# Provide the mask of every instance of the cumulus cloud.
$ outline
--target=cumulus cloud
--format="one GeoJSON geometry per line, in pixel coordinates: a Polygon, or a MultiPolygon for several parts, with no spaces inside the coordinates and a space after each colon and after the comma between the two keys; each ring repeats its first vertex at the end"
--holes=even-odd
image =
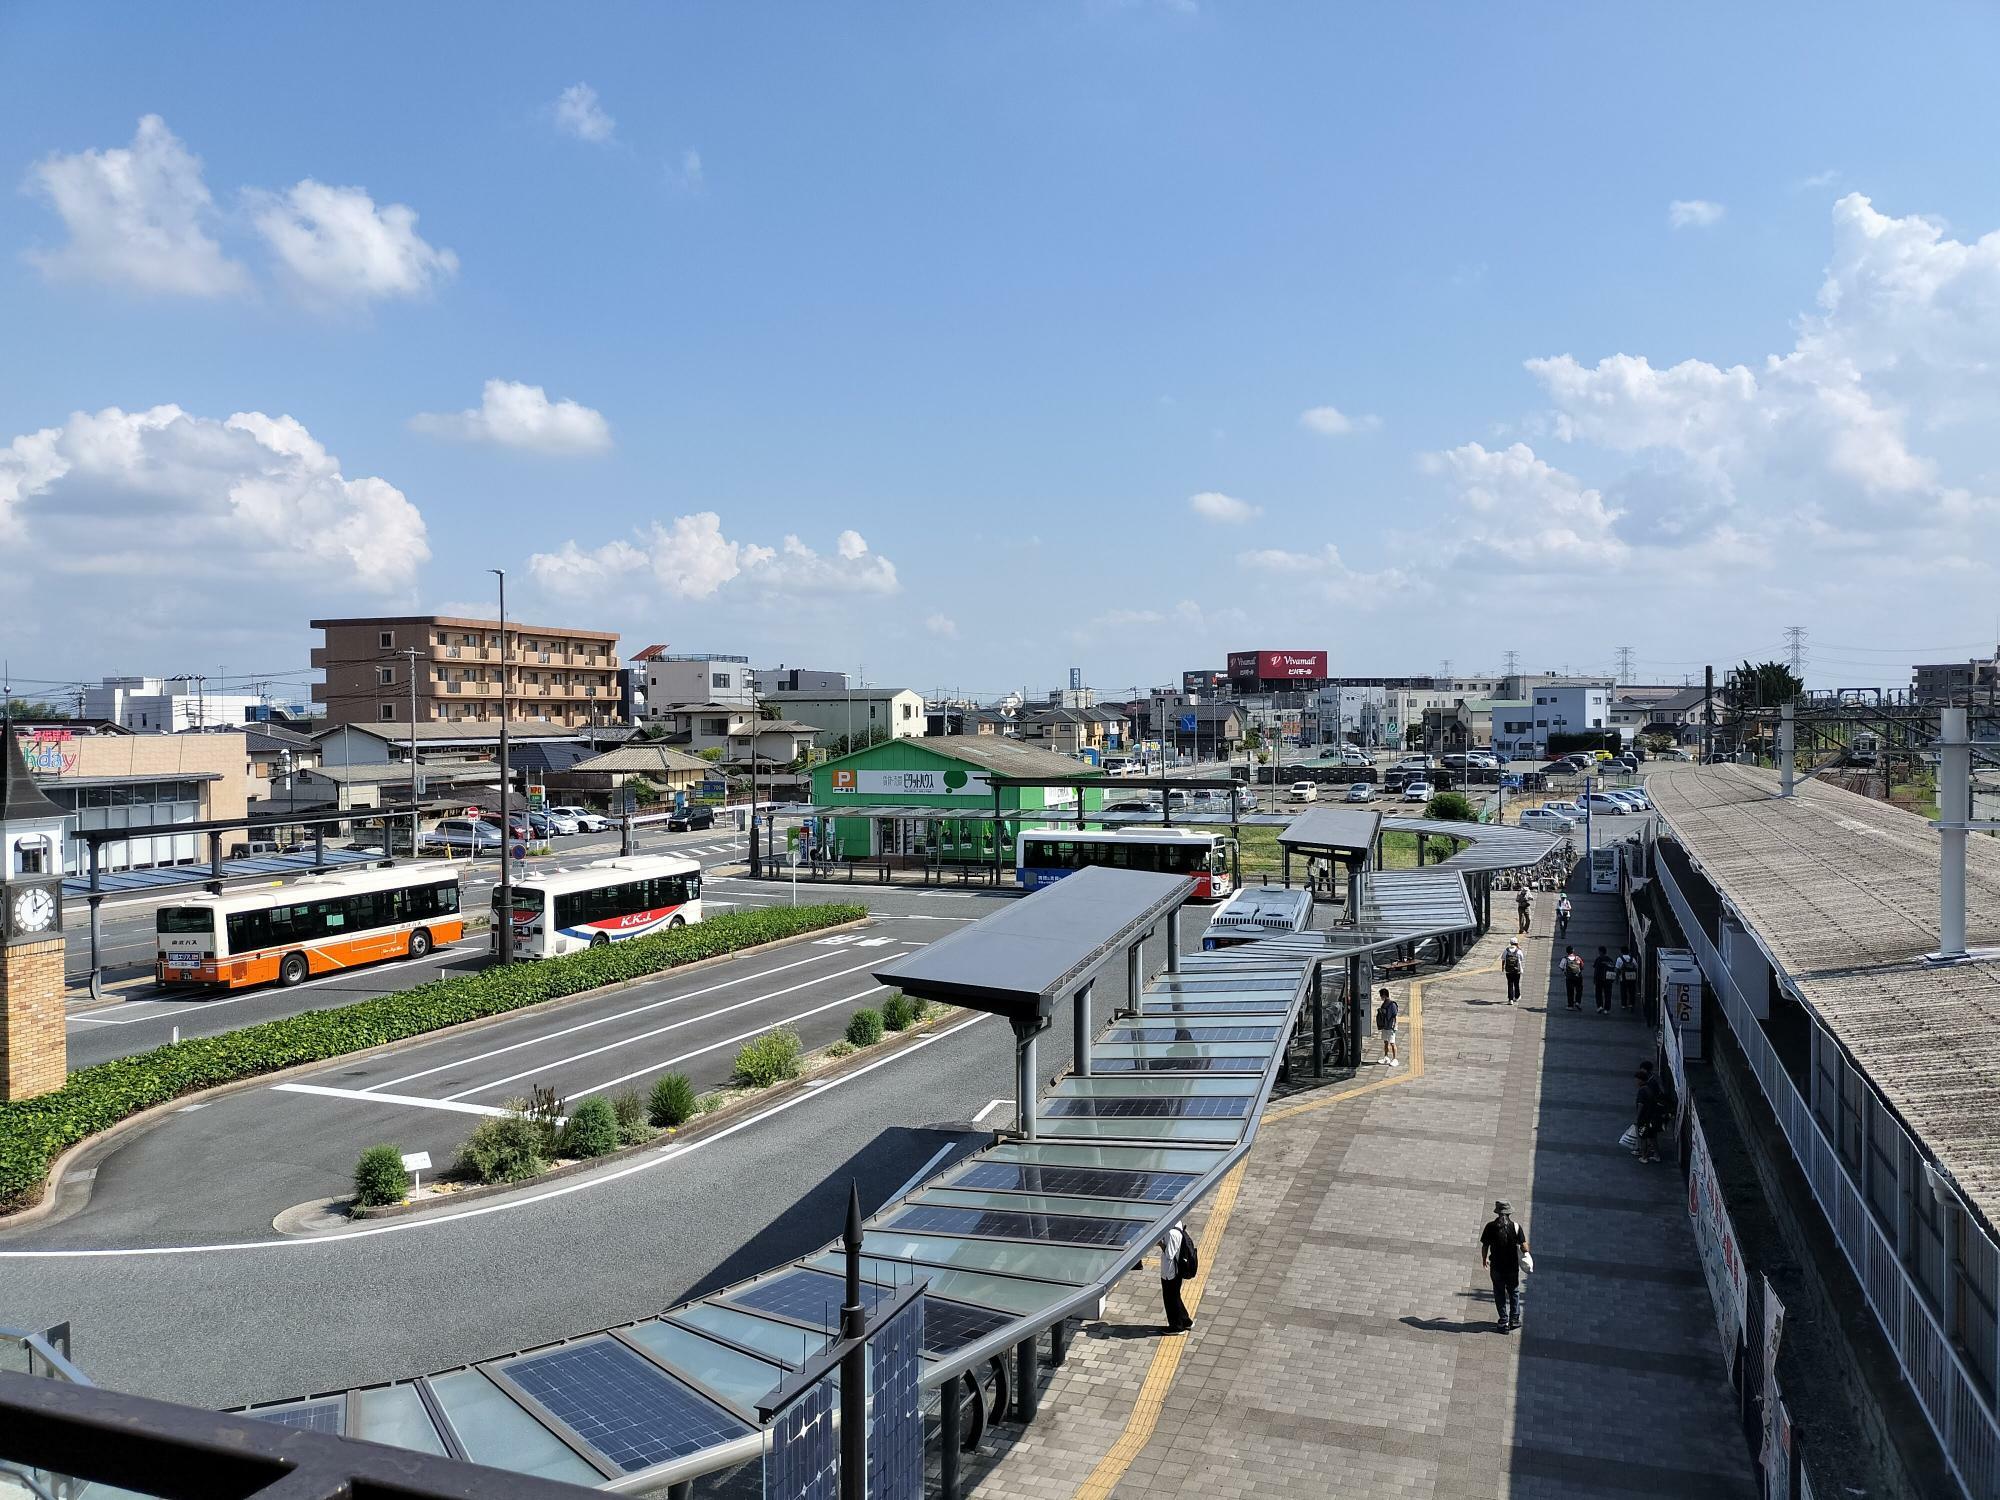
{"type": "Polygon", "coordinates": [[[941,613],[932,613],[926,617],[925,625],[927,632],[934,637],[942,639],[957,639],[960,633],[957,623],[951,618],[941,613]]]}
{"type": "Polygon", "coordinates": [[[46,200],[67,227],[70,242],[54,250],[29,250],[26,258],[52,280],[92,281],[146,293],[214,297],[240,293],[250,286],[244,266],[227,256],[209,229],[216,215],[198,160],[156,114],[141,118],[130,147],[50,155],[31,169],[24,189],[46,200]]]}
{"type": "Polygon", "coordinates": [[[15,439],[0,452],[0,531],[43,572],[172,579],[175,599],[199,597],[212,585],[241,601],[267,582],[295,596],[344,589],[388,593],[410,587],[429,552],[424,519],[399,489],[378,477],[347,478],[336,459],[294,418],[247,411],[219,421],[163,405],[132,413],[112,406],[15,439]]]}
{"type": "Polygon", "coordinates": [[[421,413],[410,419],[411,429],[431,435],[555,454],[602,452],[612,446],[609,425],[600,412],[566,398],[551,403],[543,387],[495,379],[485,382],[481,407],[454,413],[421,413]]]}
{"type": "Polygon", "coordinates": [[[1365,609],[1405,602],[1415,582],[1406,569],[1390,568],[1372,572],[1354,570],[1344,561],[1336,545],[1328,542],[1314,552],[1278,548],[1246,550],[1237,554],[1237,564],[1246,570],[1300,580],[1299,584],[1287,584],[1286,588],[1303,587],[1321,600],[1365,609]]]}
{"type": "Polygon", "coordinates": [[[1458,499],[1472,514],[1465,546],[1474,551],[1496,554],[1513,562],[1542,568],[1622,564],[1629,549],[1613,530],[1616,515],[1600,492],[1538,457],[1526,443],[1492,451],[1475,442],[1424,457],[1422,468],[1445,479],[1454,487],[1458,499]]]}
{"type": "Polygon", "coordinates": [[[1202,492],[1190,496],[1188,503],[1190,510],[1205,519],[1224,524],[1245,524],[1263,513],[1261,507],[1220,492],[1202,492]]]}
{"type": "Polygon", "coordinates": [[[670,524],[652,523],[629,540],[619,538],[589,550],[567,540],[555,552],[534,554],[529,561],[530,575],[552,596],[572,600],[596,599],[647,584],[678,600],[714,599],[730,585],[805,603],[846,596],[895,594],[901,587],[893,561],[871,551],[862,535],[850,528],[838,534],[832,553],[820,553],[790,533],[775,547],[734,540],[724,534],[719,513],[704,511],[676,517],[670,524]]]}
{"type": "Polygon", "coordinates": [[[1673,200],[1668,207],[1668,223],[1673,229],[1696,228],[1710,228],[1721,221],[1726,211],[1724,205],[1706,200],[1692,199],[1688,200],[1673,200]]]}
{"type": "Polygon", "coordinates": [[[455,276],[459,261],[453,251],[432,246],[416,232],[417,213],[403,204],[378,205],[363,188],[331,186],[306,178],[281,195],[251,194],[252,222],[276,258],[284,275],[306,299],[318,302],[349,303],[423,295],[455,276]]]}
{"type": "Polygon", "coordinates": [[[1375,430],[1381,426],[1380,418],[1371,414],[1351,416],[1330,405],[1323,405],[1307,409],[1299,415],[1299,423],[1308,430],[1326,436],[1343,436],[1358,432],[1375,430]]]}
{"type": "Polygon", "coordinates": [[[553,117],[558,130],[575,138],[594,144],[608,144],[614,139],[615,121],[600,105],[598,92],[589,84],[580,82],[563,90],[553,106],[553,117]]]}

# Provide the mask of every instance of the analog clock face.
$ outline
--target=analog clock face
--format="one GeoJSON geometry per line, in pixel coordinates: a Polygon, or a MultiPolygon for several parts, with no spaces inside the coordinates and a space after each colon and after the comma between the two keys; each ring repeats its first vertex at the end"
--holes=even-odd
{"type": "Polygon", "coordinates": [[[56,918],[56,904],[53,895],[46,889],[37,888],[24,891],[13,899],[13,924],[16,931],[26,933],[42,932],[52,927],[56,918]]]}

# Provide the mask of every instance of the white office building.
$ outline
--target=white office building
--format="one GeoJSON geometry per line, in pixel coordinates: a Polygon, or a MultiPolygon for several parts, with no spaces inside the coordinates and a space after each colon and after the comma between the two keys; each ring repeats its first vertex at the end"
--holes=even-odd
{"type": "Polygon", "coordinates": [[[105,721],[133,731],[175,733],[194,729],[235,728],[259,718],[265,700],[258,694],[210,692],[201,678],[105,677],[100,684],[84,688],[82,718],[105,721]]]}

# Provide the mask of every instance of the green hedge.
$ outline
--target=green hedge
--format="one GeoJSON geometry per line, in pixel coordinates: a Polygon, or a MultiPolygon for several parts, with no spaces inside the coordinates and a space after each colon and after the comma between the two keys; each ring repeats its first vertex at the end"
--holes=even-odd
{"type": "Polygon", "coordinates": [[[435,980],[411,989],[328,1010],[313,1010],[213,1036],[191,1039],[76,1071],[62,1088],[37,1098],[0,1104],[0,1212],[27,1205],[38,1196],[52,1162],[64,1149],[142,1110],[215,1085],[333,1058],[475,1019],[491,1016],[863,917],[866,909],[850,903],[743,911],[576,954],[435,980]]]}

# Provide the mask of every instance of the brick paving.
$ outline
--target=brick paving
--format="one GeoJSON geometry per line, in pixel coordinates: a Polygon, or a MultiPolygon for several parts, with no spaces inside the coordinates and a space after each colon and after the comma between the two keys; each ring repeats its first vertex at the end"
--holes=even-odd
{"type": "MultiPolygon", "coordinates": [[[[1113,1291],[1103,1320],[1079,1329],[1063,1368],[1048,1371],[1040,1414],[1026,1428],[1006,1423],[964,1471],[968,1492],[981,1497],[1193,1497],[1375,1495],[1427,1500],[1573,1500],[1626,1494],[1744,1500],[1756,1495],[1674,1167],[1641,1165],[1615,1143],[1630,1114],[1632,1068],[1647,1051],[1641,1026],[1627,1015],[1565,1012],[1549,938],[1551,898],[1539,897],[1522,1005],[1510,1009],[1496,967],[1505,934],[1490,934],[1456,970],[1423,981],[1421,1077],[1365,1066],[1340,1100],[1305,1093],[1272,1108],[1212,1254],[1192,1336],[1171,1346],[1162,1340],[1156,1270],[1150,1261],[1113,1291]],[[1496,1197],[1510,1198],[1536,1249],[1522,1334],[1501,1336],[1475,1241],[1496,1197]],[[1143,1387],[1158,1398],[1157,1422],[1133,1421],[1143,1387]]],[[[1570,939],[1585,956],[1622,940],[1616,899],[1577,893],[1570,939]]]]}

